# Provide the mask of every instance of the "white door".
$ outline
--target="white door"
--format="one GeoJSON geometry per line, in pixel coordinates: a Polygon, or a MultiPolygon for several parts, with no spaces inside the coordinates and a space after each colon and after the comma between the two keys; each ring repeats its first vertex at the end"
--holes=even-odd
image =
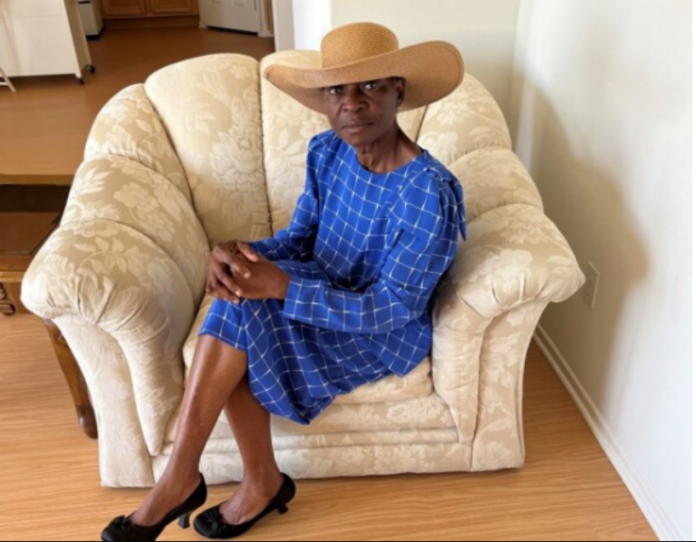
{"type": "Polygon", "coordinates": [[[259,33],[261,29],[261,18],[259,0],[199,0],[201,21],[201,26],[222,28],[259,33]]]}

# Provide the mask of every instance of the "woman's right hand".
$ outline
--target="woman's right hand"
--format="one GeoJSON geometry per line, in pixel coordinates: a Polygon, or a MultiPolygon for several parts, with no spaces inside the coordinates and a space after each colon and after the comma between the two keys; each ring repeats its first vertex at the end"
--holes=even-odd
{"type": "Polygon", "coordinates": [[[259,262],[258,256],[247,243],[240,241],[231,241],[216,244],[209,258],[207,292],[217,298],[238,304],[241,298],[235,293],[241,289],[233,277],[238,276],[247,278],[251,276],[251,270],[247,262],[259,262]]]}

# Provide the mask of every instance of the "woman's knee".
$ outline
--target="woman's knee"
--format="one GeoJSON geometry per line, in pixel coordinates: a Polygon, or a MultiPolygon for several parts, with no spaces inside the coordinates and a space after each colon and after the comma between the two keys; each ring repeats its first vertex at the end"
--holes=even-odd
{"type": "Polygon", "coordinates": [[[246,351],[227,343],[221,339],[212,335],[203,335],[199,337],[198,348],[198,358],[208,363],[227,362],[234,362],[247,364],[248,358],[246,351]]]}

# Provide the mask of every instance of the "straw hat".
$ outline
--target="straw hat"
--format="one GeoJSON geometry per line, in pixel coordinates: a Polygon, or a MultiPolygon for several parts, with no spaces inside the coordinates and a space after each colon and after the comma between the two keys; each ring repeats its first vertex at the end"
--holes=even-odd
{"type": "Polygon", "coordinates": [[[278,65],[268,66],[263,75],[277,87],[311,109],[325,114],[323,88],[340,85],[374,80],[391,77],[403,77],[406,81],[406,97],[399,110],[403,111],[424,106],[447,96],[462,82],[464,75],[464,64],[460,53],[452,44],[441,41],[431,41],[399,49],[398,39],[392,31],[381,25],[370,23],[355,23],[338,28],[327,34],[321,44],[322,69],[305,69],[278,65]]]}

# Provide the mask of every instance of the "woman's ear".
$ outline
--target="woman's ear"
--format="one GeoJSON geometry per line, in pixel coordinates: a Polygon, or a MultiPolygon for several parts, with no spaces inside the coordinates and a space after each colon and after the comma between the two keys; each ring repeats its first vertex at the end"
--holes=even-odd
{"type": "Polygon", "coordinates": [[[405,90],[406,92],[405,86],[406,86],[404,78],[394,78],[394,82],[397,93],[397,101],[398,105],[402,104],[405,98],[405,90]]]}

